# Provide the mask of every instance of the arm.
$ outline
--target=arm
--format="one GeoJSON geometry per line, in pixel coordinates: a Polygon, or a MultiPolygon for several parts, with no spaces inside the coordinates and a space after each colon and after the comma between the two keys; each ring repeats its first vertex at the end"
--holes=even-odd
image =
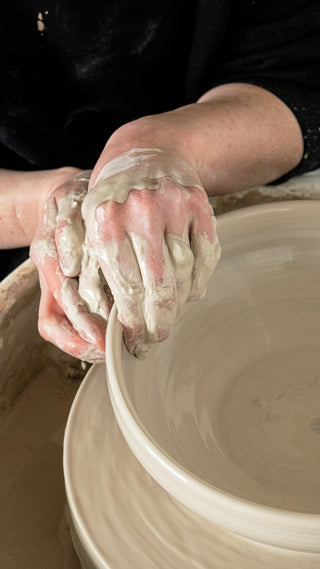
{"type": "Polygon", "coordinates": [[[81,359],[92,361],[103,361],[104,351],[105,323],[94,314],[90,314],[85,303],[78,292],[78,277],[82,258],[81,203],[84,194],[87,190],[88,174],[72,166],[45,171],[25,172],[6,170],[0,170],[0,248],[12,248],[31,245],[31,256],[38,269],[41,289],[41,297],[39,311],[39,331],[44,338],[54,343],[63,350],[81,359]],[[65,243],[67,236],[72,247],[61,253],[61,244],[65,243]],[[77,239],[73,238],[72,232],[77,233],[77,239]]]}
{"type": "MultiPolygon", "coordinates": [[[[231,84],[210,90],[197,103],[166,113],[143,118],[123,126],[112,135],[98,161],[90,181],[91,195],[96,192],[96,181],[110,161],[135,148],[159,148],[176,168],[179,176],[180,160],[192,174],[193,187],[184,187],[185,174],[180,171],[180,183],[161,183],[158,192],[130,192],[125,203],[110,204],[107,182],[105,200],[91,215],[91,222],[87,228],[91,243],[122,313],[128,347],[135,353],[142,353],[148,343],[166,338],[177,312],[187,299],[200,297],[204,292],[207,280],[218,259],[218,247],[208,203],[202,185],[209,195],[234,191],[275,180],[296,166],[303,152],[299,125],[290,110],[272,94],[253,85],[231,84]],[[137,249],[137,236],[148,245],[147,251],[137,249]],[[112,245],[116,242],[122,246],[118,256],[114,257],[112,245]],[[122,238],[129,233],[136,248],[133,254],[132,244],[122,238]],[[148,314],[155,315],[154,322],[148,321],[148,314]],[[124,290],[118,284],[125,281],[124,290]]],[[[3,248],[30,244],[37,230],[38,234],[32,245],[33,258],[38,267],[42,290],[39,320],[40,331],[44,337],[75,356],[93,361],[103,357],[105,325],[89,313],[78,292],[78,273],[68,275],[62,268],[63,246],[59,249],[59,228],[48,229],[41,213],[45,202],[56,201],[68,193],[68,183],[79,171],[71,167],[57,170],[29,173],[0,171],[1,205],[0,236],[3,248]],[[51,243],[56,254],[44,255],[39,243],[43,238],[51,243]],[[66,290],[70,292],[68,300],[62,295],[66,290]]]]}
{"type": "Polygon", "coordinates": [[[12,248],[28,246],[34,237],[37,229],[43,207],[50,194],[59,186],[69,179],[76,175],[79,170],[71,167],[67,167],[58,169],[30,172],[23,172],[0,169],[0,248],[12,248]]]}
{"type": "Polygon", "coordinates": [[[183,159],[192,165],[209,195],[229,193],[272,182],[296,167],[303,155],[303,141],[299,125],[292,111],[277,97],[264,89],[251,85],[234,83],[216,87],[202,96],[197,103],[166,113],[143,118],[122,127],[110,138],[93,172],[90,187],[94,185],[95,179],[103,167],[109,160],[131,148],[159,147],[183,159]]]}
{"type": "Polygon", "coordinates": [[[86,223],[89,240],[113,294],[124,329],[127,346],[136,355],[142,354],[149,344],[166,339],[178,312],[185,302],[201,297],[205,292],[207,281],[219,258],[219,246],[206,193],[210,195],[237,191],[273,181],[293,169],[302,158],[303,144],[299,125],[292,112],[278,98],[261,88],[244,84],[231,84],[216,88],[204,95],[199,102],[164,114],[146,117],[123,126],[112,135],[94,169],[82,209],[86,223]]]}
{"type": "MultiPolygon", "coordinates": [[[[292,112],[276,97],[263,89],[251,85],[231,84],[213,89],[201,97],[197,103],[170,112],[141,119],[122,127],[111,137],[95,167],[90,185],[94,185],[94,180],[102,168],[109,160],[133,147],[151,147],[156,146],[165,149],[190,162],[197,172],[208,194],[229,193],[273,181],[294,168],[302,158],[303,144],[299,126],[292,112]],[[158,134],[155,142],[155,128],[158,134]]],[[[52,191],[79,171],[75,168],[68,167],[53,170],[30,172],[19,172],[0,169],[0,247],[11,248],[30,245],[35,233],[43,206],[52,191]]]]}

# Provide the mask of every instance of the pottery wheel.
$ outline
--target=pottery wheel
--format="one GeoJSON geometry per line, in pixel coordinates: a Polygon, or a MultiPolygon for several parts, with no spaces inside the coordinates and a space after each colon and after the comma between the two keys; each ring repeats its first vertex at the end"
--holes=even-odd
{"type": "Polygon", "coordinates": [[[289,551],[270,547],[255,543],[225,531],[209,523],[188,510],[165,492],[141,466],[126,444],[116,422],[108,395],[105,366],[99,365],[92,368],[80,387],[70,413],[65,436],[64,455],[64,469],[67,495],[73,526],[75,543],[84,569],[95,567],[106,569],[189,569],[229,569],[233,567],[240,569],[288,569],[294,567],[301,569],[315,569],[319,567],[320,555],[289,551]]]}

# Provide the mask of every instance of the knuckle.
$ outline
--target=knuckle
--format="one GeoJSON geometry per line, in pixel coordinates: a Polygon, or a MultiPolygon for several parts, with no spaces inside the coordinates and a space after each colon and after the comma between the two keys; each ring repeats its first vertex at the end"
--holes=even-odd
{"type": "Polygon", "coordinates": [[[159,208],[158,203],[156,197],[156,192],[152,190],[144,189],[132,189],[129,194],[126,204],[127,215],[132,215],[136,219],[147,221],[154,217],[154,212],[157,210],[159,214],[159,208]]]}
{"type": "Polygon", "coordinates": [[[95,220],[96,224],[96,237],[103,239],[111,239],[118,240],[122,238],[123,234],[122,226],[121,211],[119,207],[122,205],[117,203],[112,200],[107,200],[96,207],[94,215],[95,220]]]}
{"type": "Polygon", "coordinates": [[[167,235],[167,242],[171,257],[174,263],[175,269],[184,269],[191,272],[194,259],[193,253],[188,243],[185,242],[181,239],[175,236],[173,237],[167,235]]]}
{"type": "Polygon", "coordinates": [[[192,207],[197,209],[200,212],[204,214],[209,214],[211,217],[212,211],[206,192],[201,188],[197,187],[193,187],[190,195],[190,199],[192,207]]]}

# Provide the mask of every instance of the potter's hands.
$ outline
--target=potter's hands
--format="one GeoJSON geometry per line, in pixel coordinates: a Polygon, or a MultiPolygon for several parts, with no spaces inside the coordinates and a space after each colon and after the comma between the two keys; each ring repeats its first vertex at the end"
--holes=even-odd
{"type": "Polygon", "coordinates": [[[125,153],[107,163],[101,170],[83,202],[82,211],[86,224],[88,239],[112,292],[124,330],[126,344],[130,351],[138,356],[143,354],[151,343],[161,341],[167,337],[178,312],[186,301],[199,298],[204,294],[208,279],[219,259],[220,249],[215,230],[215,220],[205,192],[195,171],[189,164],[160,149],[137,149],[125,153]]]}
{"type": "Polygon", "coordinates": [[[105,337],[106,322],[109,312],[111,301],[107,286],[101,276],[98,265],[86,242],[84,225],[81,213],[81,204],[86,194],[90,172],[80,172],[77,176],[59,186],[50,196],[45,204],[36,235],[31,245],[30,255],[38,270],[41,289],[41,297],[39,311],[39,331],[44,338],[58,346],[62,350],[78,358],[91,362],[104,361],[105,337]],[[90,277],[90,282],[88,287],[88,273],[90,277]]]}

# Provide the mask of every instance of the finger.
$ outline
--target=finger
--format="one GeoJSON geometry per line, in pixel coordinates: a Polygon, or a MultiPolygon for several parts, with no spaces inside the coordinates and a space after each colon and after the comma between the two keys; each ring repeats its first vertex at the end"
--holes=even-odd
{"type": "MultiPolygon", "coordinates": [[[[35,237],[30,246],[30,256],[32,260],[38,268],[42,267],[47,257],[57,258],[57,250],[55,244],[55,230],[57,211],[58,211],[56,202],[54,197],[50,197],[46,203],[43,210],[43,216],[41,220],[35,237]]],[[[39,279],[41,276],[40,271],[39,273],[39,279]]]]}
{"type": "Polygon", "coordinates": [[[41,296],[39,310],[39,331],[42,337],[55,345],[63,351],[75,357],[91,363],[99,363],[105,361],[105,356],[104,352],[91,345],[78,335],[71,323],[68,320],[52,295],[46,281],[43,277],[40,278],[41,290],[41,296]]]}
{"type": "Polygon", "coordinates": [[[190,294],[192,281],[192,274],[194,261],[194,257],[190,247],[189,240],[187,243],[185,239],[173,234],[166,235],[166,244],[169,252],[175,275],[177,290],[177,311],[179,311],[186,302],[190,294]]]}
{"type": "Polygon", "coordinates": [[[83,199],[86,194],[86,183],[82,181],[73,182],[73,189],[70,190],[70,184],[62,191],[62,195],[57,194],[58,211],[56,221],[56,235],[55,240],[59,256],[60,266],[65,276],[73,277],[79,275],[81,269],[82,251],[82,245],[84,241],[85,233],[85,228],[81,213],[81,206],[83,199]]]}
{"type": "Polygon", "coordinates": [[[126,202],[119,204],[110,200],[98,206],[95,212],[95,217],[99,230],[89,232],[93,247],[113,294],[119,312],[119,316],[124,326],[125,337],[128,348],[135,353],[147,349],[144,345],[165,339],[168,335],[177,312],[177,299],[176,280],[169,252],[164,239],[164,225],[159,205],[159,196],[154,192],[132,190],[126,202]],[[127,234],[123,228],[127,228],[127,234]]]}
{"type": "MultiPolygon", "coordinates": [[[[192,217],[192,201],[190,197],[194,191],[183,189],[175,184],[170,180],[166,180],[163,184],[164,193],[161,202],[163,205],[163,218],[165,222],[165,239],[172,263],[176,281],[177,293],[177,310],[179,311],[186,301],[189,295],[191,287],[191,276],[194,261],[193,254],[190,248],[189,235],[189,224],[192,217]]],[[[200,194],[202,190],[198,190],[200,194]]]]}
{"type": "Polygon", "coordinates": [[[189,235],[189,221],[192,216],[192,211],[189,197],[190,191],[187,192],[179,187],[174,186],[170,180],[167,184],[167,191],[165,195],[165,199],[170,201],[166,208],[164,217],[165,219],[165,238],[175,275],[177,291],[177,310],[179,311],[186,301],[189,296],[191,287],[191,277],[194,259],[193,254],[190,248],[189,235]]]}
{"type": "Polygon", "coordinates": [[[151,343],[163,341],[169,334],[177,313],[177,291],[175,274],[171,259],[163,234],[159,237],[156,233],[147,239],[131,232],[130,237],[136,256],[142,277],[145,293],[144,292],[143,316],[147,330],[147,341],[151,343]]]}
{"type": "Polygon", "coordinates": [[[79,277],[78,291],[80,296],[85,303],[90,313],[99,316],[106,322],[107,322],[113,302],[112,295],[93,251],[85,239],[83,247],[83,255],[81,271],[79,277]]]}
{"type": "MultiPolygon", "coordinates": [[[[101,350],[105,351],[105,342],[106,322],[101,320],[97,317],[89,312],[85,302],[81,298],[78,291],[78,284],[77,279],[64,277],[61,288],[55,289],[57,301],[64,311],[67,317],[82,338],[91,344],[95,345],[101,350]]],[[[51,286],[55,284],[51,280],[51,286]]]]}
{"type": "Polygon", "coordinates": [[[201,211],[195,211],[193,220],[190,229],[190,241],[191,247],[194,257],[194,263],[192,275],[192,284],[190,294],[188,300],[195,300],[204,296],[207,286],[208,281],[214,270],[221,256],[221,249],[216,230],[216,219],[213,214],[205,213],[201,211]]]}
{"type": "Polygon", "coordinates": [[[132,353],[137,353],[135,349],[139,343],[143,352],[148,348],[141,346],[147,342],[146,327],[143,312],[143,308],[145,292],[140,270],[132,244],[129,237],[125,236],[119,241],[96,242],[95,252],[100,265],[113,295],[118,311],[118,317],[123,325],[125,341],[128,348],[132,353]]]}

